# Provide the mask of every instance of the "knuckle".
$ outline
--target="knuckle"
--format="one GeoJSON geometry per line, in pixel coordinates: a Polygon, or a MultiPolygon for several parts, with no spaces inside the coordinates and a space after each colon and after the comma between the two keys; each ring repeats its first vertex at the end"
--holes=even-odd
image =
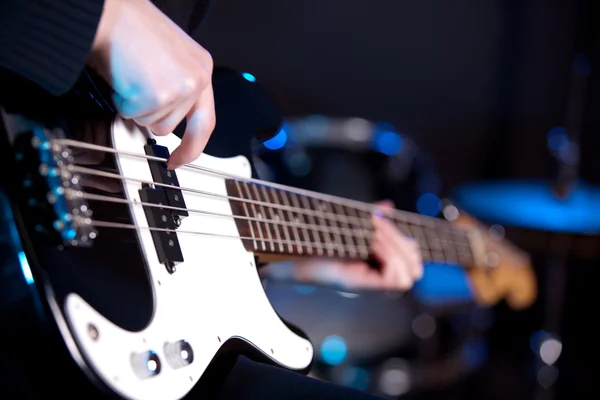
{"type": "Polygon", "coordinates": [[[412,288],[413,284],[412,280],[408,279],[404,279],[400,282],[400,286],[402,290],[409,290],[412,288]]]}
{"type": "Polygon", "coordinates": [[[206,69],[209,74],[213,72],[214,66],[214,61],[210,52],[203,48],[202,49],[202,53],[201,57],[206,69]]]}
{"type": "Polygon", "coordinates": [[[206,122],[206,130],[209,134],[213,132],[216,126],[216,117],[214,113],[211,113],[206,122]]]}
{"type": "Polygon", "coordinates": [[[170,103],[174,98],[175,97],[173,91],[169,90],[161,90],[156,92],[155,97],[155,106],[158,108],[170,103]]]}
{"type": "Polygon", "coordinates": [[[192,95],[204,89],[210,84],[211,80],[211,75],[206,71],[202,68],[192,73],[187,78],[183,80],[180,90],[181,95],[187,97],[192,95]]]}
{"type": "Polygon", "coordinates": [[[172,132],[173,128],[168,123],[164,122],[160,122],[160,123],[153,124],[150,128],[156,135],[160,136],[164,136],[168,135],[172,132]]]}
{"type": "Polygon", "coordinates": [[[183,80],[181,87],[179,91],[180,95],[184,97],[188,97],[195,93],[199,90],[200,85],[199,80],[197,77],[187,77],[189,78],[183,80]]]}

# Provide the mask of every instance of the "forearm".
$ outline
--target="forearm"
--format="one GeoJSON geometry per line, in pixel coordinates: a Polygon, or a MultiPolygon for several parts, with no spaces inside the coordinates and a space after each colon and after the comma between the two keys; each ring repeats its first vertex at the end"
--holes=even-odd
{"type": "Polygon", "coordinates": [[[86,64],[103,10],[104,0],[1,0],[0,5],[0,68],[7,70],[33,82],[53,95],[62,95],[75,84],[86,64]]]}
{"type": "Polygon", "coordinates": [[[325,259],[311,258],[301,260],[285,262],[272,263],[261,268],[260,273],[262,277],[267,277],[284,281],[291,281],[308,284],[344,286],[344,264],[338,261],[325,259]]]}
{"type": "Polygon", "coordinates": [[[271,263],[264,266],[259,270],[260,276],[264,278],[272,278],[277,280],[281,280],[285,281],[294,280],[294,271],[297,267],[294,262],[281,262],[277,263],[271,263]]]}

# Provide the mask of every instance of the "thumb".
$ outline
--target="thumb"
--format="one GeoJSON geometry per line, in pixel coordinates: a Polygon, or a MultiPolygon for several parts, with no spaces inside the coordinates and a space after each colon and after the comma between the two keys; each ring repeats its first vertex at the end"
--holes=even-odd
{"type": "Polygon", "coordinates": [[[206,145],[215,127],[215,111],[212,87],[209,86],[203,91],[198,100],[192,107],[187,115],[186,122],[186,129],[179,147],[173,151],[167,163],[168,169],[172,170],[194,161],[200,156],[206,145]]]}

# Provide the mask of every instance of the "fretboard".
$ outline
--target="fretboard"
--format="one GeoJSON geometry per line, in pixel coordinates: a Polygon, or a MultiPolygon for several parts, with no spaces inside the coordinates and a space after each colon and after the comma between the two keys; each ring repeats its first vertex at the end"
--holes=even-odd
{"type": "MultiPolygon", "coordinates": [[[[374,231],[373,219],[374,206],[367,204],[309,192],[284,189],[267,183],[246,182],[241,180],[230,179],[225,182],[240,235],[244,238],[245,248],[252,252],[299,256],[326,257],[357,260],[367,260],[373,257],[371,242],[374,231]]],[[[397,210],[384,215],[394,223],[402,233],[417,240],[420,246],[424,261],[427,261],[473,265],[473,254],[468,231],[454,226],[445,220],[397,210]]]]}

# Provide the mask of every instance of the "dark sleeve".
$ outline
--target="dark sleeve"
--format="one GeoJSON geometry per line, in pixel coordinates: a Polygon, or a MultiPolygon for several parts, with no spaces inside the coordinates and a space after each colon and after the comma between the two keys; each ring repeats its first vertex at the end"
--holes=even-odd
{"type": "Polygon", "coordinates": [[[103,10],[104,0],[0,0],[0,74],[16,74],[34,83],[55,96],[62,95],[74,85],[85,66],[103,10]]]}
{"type": "Polygon", "coordinates": [[[152,0],[155,5],[182,29],[190,35],[199,27],[206,18],[214,1],[215,0],[152,0]]]}

